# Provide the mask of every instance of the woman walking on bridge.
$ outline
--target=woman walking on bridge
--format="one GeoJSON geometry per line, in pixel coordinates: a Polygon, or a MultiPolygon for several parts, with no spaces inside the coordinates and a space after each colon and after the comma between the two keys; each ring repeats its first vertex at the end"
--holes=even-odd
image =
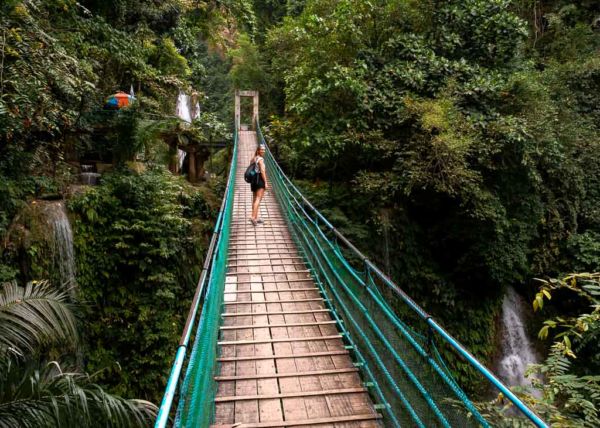
{"type": "Polygon", "coordinates": [[[269,185],[267,180],[266,169],[264,159],[264,155],[266,149],[264,145],[259,145],[255,153],[253,161],[256,173],[255,179],[251,184],[251,189],[253,193],[252,214],[250,219],[251,223],[255,226],[260,223],[264,221],[258,217],[260,204],[266,189],[269,189],[269,185]]]}

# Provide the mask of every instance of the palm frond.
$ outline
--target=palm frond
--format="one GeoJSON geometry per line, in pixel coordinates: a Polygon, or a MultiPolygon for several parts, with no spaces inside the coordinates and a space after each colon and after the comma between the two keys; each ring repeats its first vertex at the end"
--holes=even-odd
{"type": "Polygon", "coordinates": [[[0,352],[9,352],[19,355],[33,352],[45,344],[60,343],[68,343],[75,344],[77,340],[76,320],[71,306],[68,302],[69,297],[67,292],[54,289],[47,281],[29,282],[25,287],[20,287],[14,282],[2,284],[0,291],[0,352]]]}
{"type": "Polygon", "coordinates": [[[151,403],[141,400],[129,400],[109,394],[99,386],[92,383],[88,375],[72,372],[63,372],[57,361],[46,364],[29,361],[25,362],[9,363],[7,369],[0,374],[0,428],[9,427],[79,427],[83,428],[99,426],[121,428],[147,427],[156,416],[156,407],[151,403]]]}

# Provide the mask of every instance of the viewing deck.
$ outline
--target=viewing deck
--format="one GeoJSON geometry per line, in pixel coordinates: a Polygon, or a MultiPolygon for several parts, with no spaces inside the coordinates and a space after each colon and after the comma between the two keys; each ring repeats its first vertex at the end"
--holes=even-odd
{"type": "Polygon", "coordinates": [[[242,428],[306,426],[355,427],[379,427],[381,416],[376,412],[336,325],[293,240],[285,220],[271,190],[267,191],[261,205],[260,217],[266,222],[255,227],[250,222],[252,193],[242,177],[256,150],[256,132],[240,131],[233,211],[220,335],[218,343],[218,386],[215,402],[215,428],[235,427],[242,428]]]}

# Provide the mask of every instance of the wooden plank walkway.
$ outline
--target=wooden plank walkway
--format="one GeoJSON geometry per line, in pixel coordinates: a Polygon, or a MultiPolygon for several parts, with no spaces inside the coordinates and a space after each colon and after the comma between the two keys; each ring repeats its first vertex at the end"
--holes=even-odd
{"type": "Polygon", "coordinates": [[[243,174],[256,149],[256,134],[251,131],[240,131],[238,160],[231,237],[219,345],[219,373],[216,379],[218,387],[214,428],[307,427],[363,428],[380,426],[380,416],[375,410],[340,336],[340,332],[332,318],[295,245],[272,192],[267,192],[261,206],[260,217],[266,221],[264,225],[253,226],[249,221],[252,195],[243,174]]]}

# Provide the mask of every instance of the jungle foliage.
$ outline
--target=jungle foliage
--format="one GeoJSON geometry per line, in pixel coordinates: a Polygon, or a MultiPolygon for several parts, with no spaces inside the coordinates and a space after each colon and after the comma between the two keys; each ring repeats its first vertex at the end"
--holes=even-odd
{"type": "MultiPolygon", "coordinates": [[[[297,179],[308,197],[352,240],[479,357],[491,363],[494,356],[497,312],[505,285],[518,285],[533,297],[532,277],[559,277],[562,273],[600,270],[600,140],[600,5],[592,0],[371,0],[164,0],[4,0],[0,6],[0,242],[0,282],[16,280],[23,287],[28,279],[12,255],[7,233],[19,212],[34,196],[66,194],[76,172],[68,162],[70,154],[107,156],[120,165],[100,186],[75,197],[70,204],[74,221],[79,283],[84,303],[83,367],[88,371],[100,371],[94,381],[120,394],[158,400],[196,278],[214,208],[213,195],[223,187],[219,181],[208,191],[193,190],[160,168],[173,153],[164,151],[163,137],[224,138],[231,114],[233,88],[260,90],[262,123],[268,122],[272,147],[286,170],[297,179]],[[178,91],[199,90],[203,119],[184,132],[173,115],[178,91]],[[101,110],[106,95],[132,87],[138,97],[134,109],[117,113],[101,110]],[[146,163],[133,171],[125,166],[143,150],[146,163]]],[[[549,380],[537,409],[555,423],[569,426],[596,426],[598,402],[579,399],[597,391],[598,351],[594,323],[582,332],[572,315],[586,312],[589,301],[578,292],[590,288],[576,279],[576,285],[550,281],[535,301],[540,309],[552,295],[552,318],[543,329],[555,344],[540,369],[549,380]],[[564,418],[582,422],[568,425],[564,418]]],[[[80,395],[78,376],[54,383],[58,369],[38,364],[19,373],[52,380],[37,391],[80,395]]],[[[463,384],[476,387],[475,375],[446,355],[463,384]]],[[[226,151],[218,157],[224,169],[226,151]]],[[[39,361],[51,355],[44,348],[39,361]]],[[[103,398],[100,391],[89,402],[103,398]]]]}
{"type": "MultiPolygon", "coordinates": [[[[530,283],[531,277],[598,268],[598,176],[600,61],[599,7],[597,3],[560,1],[537,2],[500,0],[422,1],[308,0],[299,16],[287,16],[269,31],[264,50],[272,73],[284,82],[285,111],[271,121],[270,135],[287,172],[314,183],[303,187],[319,206],[331,212],[343,232],[356,241],[431,313],[441,319],[477,356],[491,360],[494,349],[495,316],[504,285],[530,283]]],[[[462,380],[474,381],[470,373],[461,373],[462,380]]]]}
{"type": "Polygon", "coordinates": [[[77,265],[79,292],[89,307],[83,321],[86,340],[86,366],[92,371],[100,371],[97,379],[119,394],[144,398],[159,403],[168,372],[200,271],[206,245],[206,237],[210,232],[215,209],[207,200],[207,196],[160,168],[152,168],[145,172],[119,171],[105,178],[103,184],[71,200],[70,207],[76,217],[73,224],[77,265]]]}
{"type": "MultiPolygon", "coordinates": [[[[77,158],[113,162],[118,168],[96,189],[76,196],[71,203],[78,260],[78,279],[83,307],[80,359],[68,365],[79,372],[97,372],[93,382],[120,394],[159,400],[203,256],[205,234],[213,218],[214,193],[221,191],[221,180],[215,179],[215,187],[190,188],[163,170],[171,155],[166,139],[195,137],[199,142],[227,139],[231,114],[230,49],[236,46],[240,31],[251,31],[254,18],[250,3],[244,0],[193,2],[185,0],[150,1],[140,0],[8,0],[0,3],[0,243],[0,283],[15,281],[22,286],[36,274],[51,280],[50,264],[35,244],[29,246],[24,260],[11,234],[34,197],[59,198],[71,195],[78,176],[77,158]],[[196,92],[203,109],[200,122],[184,128],[174,116],[178,91],[196,92]],[[106,97],[121,89],[128,92],[132,87],[137,98],[132,108],[116,112],[102,109],[106,97]],[[140,174],[125,167],[134,158],[144,159],[146,164],[131,164],[140,174]]],[[[39,352],[40,363],[26,373],[14,364],[9,374],[14,381],[18,375],[43,377],[30,391],[51,400],[53,394],[75,394],[71,417],[63,426],[83,426],[98,419],[93,406],[107,393],[84,376],[64,377],[59,366],[43,366],[50,356],[44,348],[39,352]],[[80,407],[89,402],[90,413],[86,415],[80,407]]],[[[39,417],[53,417],[42,412],[39,417]]]]}
{"type": "Polygon", "coordinates": [[[31,282],[22,287],[13,282],[0,285],[0,427],[95,427],[100,426],[126,428],[143,427],[152,421],[156,413],[156,407],[148,402],[140,400],[126,400],[109,394],[93,382],[93,377],[79,371],[74,363],[79,345],[75,308],[69,301],[68,292],[58,290],[46,282],[31,282]]]}
{"type": "MultiPolygon", "coordinates": [[[[570,305],[570,311],[559,310],[558,314],[545,321],[539,332],[539,338],[543,340],[552,338],[549,354],[543,363],[530,367],[529,372],[534,388],[539,393],[535,396],[529,395],[522,396],[526,401],[551,427],[565,428],[594,427],[600,425],[600,363],[598,351],[598,338],[600,334],[600,273],[569,274],[568,276],[537,281],[541,283],[532,304],[536,310],[548,312],[548,308],[556,314],[557,306],[570,305]]],[[[492,402],[479,405],[481,410],[500,427],[524,427],[530,425],[521,419],[508,417],[506,411],[511,405],[500,398],[492,402]]]]}
{"type": "MultiPolygon", "coordinates": [[[[136,92],[138,109],[145,119],[160,119],[173,115],[178,91],[201,87],[206,110],[217,114],[220,121],[230,122],[231,110],[229,99],[228,60],[218,50],[217,40],[226,40],[228,9],[221,10],[216,3],[206,3],[201,10],[187,1],[172,0],[160,2],[131,0],[97,1],[51,0],[8,0],[0,6],[0,205],[0,235],[4,232],[24,198],[38,194],[43,186],[38,184],[35,177],[49,177],[55,189],[64,187],[60,177],[65,168],[65,157],[68,152],[81,154],[107,151],[97,133],[123,122],[114,112],[102,110],[105,98],[119,89],[129,92],[131,86],[136,92]]],[[[126,145],[130,142],[126,135],[119,135],[126,145]]]]}

